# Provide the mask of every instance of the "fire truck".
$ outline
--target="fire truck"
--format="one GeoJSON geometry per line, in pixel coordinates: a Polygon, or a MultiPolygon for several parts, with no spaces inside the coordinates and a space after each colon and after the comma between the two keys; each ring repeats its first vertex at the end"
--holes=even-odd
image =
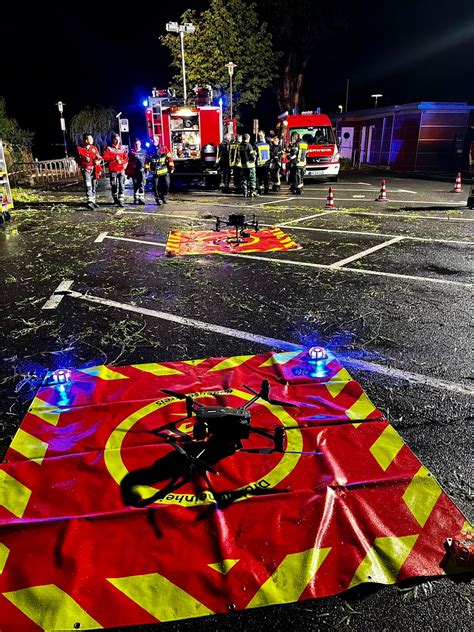
{"type": "Polygon", "coordinates": [[[334,132],[330,120],[327,115],[308,111],[300,114],[290,114],[286,112],[280,115],[278,125],[280,136],[284,141],[286,145],[290,144],[292,134],[297,132],[302,140],[308,143],[307,164],[304,177],[315,178],[325,177],[332,181],[337,181],[340,167],[338,149],[334,132]]]}
{"type": "Polygon", "coordinates": [[[216,164],[217,148],[226,133],[234,134],[236,130],[236,119],[223,119],[222,106],[212,105],[212,90],[208,88],[194,88],[194,98],[191,105],[178,104],[172,90],[153,90],[148,100],[148,106],[145,113],[146,119],[147,133],[152,142],[155,137],[171,152],[175,165],[175,173],[186,178],[204,179],[207,186],[212,188],[218,186],[219,176],[216,164]]]}

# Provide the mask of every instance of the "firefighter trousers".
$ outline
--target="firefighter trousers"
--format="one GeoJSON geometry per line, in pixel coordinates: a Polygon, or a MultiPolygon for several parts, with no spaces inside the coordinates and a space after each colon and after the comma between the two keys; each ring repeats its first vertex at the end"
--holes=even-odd
{"type": "Polygon", "coordinates": [[[166,197],[168,194],[170,186],[170,176],[168,173],[163,175],[154,175],[152,183],[155,200],[158,205],[162,202],[166,202],[166,197]]]}
{"type": "Polygon", "coordinates": [[[304,173],[304,167],[291,166],[290,169],[289,178],[290,190],[295,193],[301,194],[303,190],[304,180],[303,181],[304,173]]]}
{"type": "Polygon", "coordinates": [[[256,168],[256,172],[257,184],[259,193],[268,193],[270,186],[270,174],[268,165],[264,165],[256,168]]]}
{"type": "Polygon", "coordinates": [[[144,200],[145,194],[146,175],[143,171],[139,171],[132,179],[133,182],[134,200],[136,202],[140,200],[144,200]]]}
{"type": "Polygon", "coordinates": [[[281,169],[280,165],[270,166],[270,176],[273,190],[279,190],[281,185],[281,169]]]}
{"type": "Polygon", "coordinates": [[[220,167],[222,186],[224,190],[228,190],[230,186],[231,173],[231,169],[230,166],[225,165],[227,166],[222,166],[220,167]]]}
{"type": "Polygon", "coordinates": [[[96,193],[98,181],[95,177],[95,173],[84,170],[82,173],[86,190],[87,200],[88,203],[96,203],[96,193]]]}
{"type": "Polygon", "coordinates": [[[124,203],[124,194],[125,176],[125,172],[116,172],[110,171],[110,180],[112,192],[112,196],[115,203],[124,203]]]}
{"type": "Polygon", "coordinates": [[[233,184],[236,191],[240,192],[241,187],[242,183],[242,168],[237,166],[233,166],[235,167],[232,167],[233,177],[233,184]]]}
{"type": "Polygon", "coordinates": [[[256,192],[256,171],[255,166],[251,168],[242,168],[241,179],[241,184],[242,192],[245,197],[249,197],[256,192]]]}

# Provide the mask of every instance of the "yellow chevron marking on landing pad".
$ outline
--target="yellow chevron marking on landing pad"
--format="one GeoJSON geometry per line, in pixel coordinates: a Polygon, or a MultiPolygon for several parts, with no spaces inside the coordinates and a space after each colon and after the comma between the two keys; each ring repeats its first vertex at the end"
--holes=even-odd
{"type": "Polygon", "coordinates": [[[160,377],[162,376],[175,375],[183,375],[183,372],[166,366],[158,363],[150,363],[148,364],[140,364],[132,365],[134,368],[160,377]]]}
{"type": "Polygon", "coordinates": [[[109,582],[159,621],[169,621],[187,618],[211,615],[214,613],[191,595],[158,573],[149,574],[118,578],[106,578],[109,582]]]}
{"type": "Polygon", "coordinates": [[[331,548],[312,548],[302,552],[287,555],[268,580],[262,585],[246,607],[251,608],[274,604],[289,603],[297,601],[307,586],[314,578],[318,570],[330,552],[331,548]]]}
{"type": "Polygon", "coordinates": [[[411,481],[403,495],[403,499],[420,526],[424,527],[442,492],[441,488],[436,480],[426,468],[422,465],[411,481]]]}
{"type": "MultiPolygon", "coordinates": [[[[345,411],[350,419],[366,419],[376,408],[369,399],[365,392],[362,392],[359,398],[350,408],[345,411]]],[[[362,424],[360,423],[354,423],[353,425],[356,429],[362,424]]]]}
{"type": "Polygon", "coordinates": [[[31,496],[31,490],[16,479],[3,470],[0,470],[0,506],[4,507],[18,518],[22,517],[31,496]]]}
{"type": "Polygon", "coordinates": [[[337,374],[333,376],[329,382],[325,383],[327,389],[333,398],[335,398],[339,395],[346,385],[352,379],[348,371],[343,367],[337,374]]]}
{"type": "Polygon", "coordinates": [[[91,367],[90,368],[79,370],[79,372],[99,378],[105,380],[112,380],[129,379],[128,376],[122,375],[122,374],[111,369],[104,365],[99,366],[91,367]]]}
{"type": "Polygon", "coordinates": [[[399,537],[383,537],[375,538],[373,545],[359,565],[349,587],[350,588],[359,584],[368,582],[372,583],[389,584],[395,583],[401,568],[414,546],[418,537],[418,534],[399,537]]]}
{"type": "Polygon", "coordinates": [[[254,355],[245,355],[243,356],[235,356],[227,358],[208,371],[210,372],[214,372],[227,369],[234,368],[240,366],[246,362],[250,359],[254,357],[254,355]]]}
{"type": "Polygon", "coordinates": [[[297,356],[300,355],[301,351],[295,351],[297,352],[292,352],[274,353],[272,356],[259,366],[259,368],[276,365],[276,364],[281,365],[285,364],[297,356]]]}
{"type": "Polygon", "coordinates": [[[382,469],[386,471],[389,466],[396,457],[404,445],[404,443],[400,436],[392,426],[388,425],[387,426],[370,448],[370,451],[382,469]]]}
{"type": "Polygon", "coordinates": [[[217,563],[208,564],[209,567],[225,576],[240,560],[238,559],[224,559],[217,563]]]}
{"type": "Polygon", "coordinates": [[[85,612],[75,600],[53,583],[48,585],[36,586],[2,594],[25,615],[44,630],[52,631],[82,629],[101,629],[102,626],[85,612]]]}
{"type": "Polygon", "coordinates": [[[48,443],[42,441],[36,437],[19,428],[10,445],[14,450],[29,460],[34,460],[41,464],[48,447],[48,443]]]}
{"type": "Polygon", "coordinates": [[[10,550],[9,549],[5,544],[1,543],[0,544],[0,574],[3,573],[4,567],[5,567],[10,550]]]}
{"type": "Polygon", "coordinates": [[[188,365],[195,366],[196,366],[206,361],[208,359],[206,358],[202,359],[192,360],[183,361],[183,363],[188,365]]]}
{"type": "Polygon", "coordinates": [[[34,415],[49,424],[56,426],[60,418],[61,410],[47,402],[46,402],[38,397],[35,397],[28,411],[30,413],[34,415]]]}

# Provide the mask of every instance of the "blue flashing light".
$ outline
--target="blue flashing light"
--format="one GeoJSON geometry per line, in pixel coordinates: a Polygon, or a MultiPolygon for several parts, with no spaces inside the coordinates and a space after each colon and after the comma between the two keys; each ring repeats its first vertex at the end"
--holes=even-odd
{"type": "Polygon", "coordinates": [[[144,99],[142,102],[143,107],[147,108],[149,104],[148,99],[144,99]]]}
{"type": "Polygon", "coordinates": [[[71,370],[67,369],[58,369],[51,374],[51,379],[54,384],[64,384],[70,381],[71,377],[71,370]]]}
{"type": "Polygon", "coordinates": [[[150,146],[150,142],[147,141],[145,144],[145,145],[148,149],[150,146]]]}
{"type": "Polygon", "coordinates": [[[328,356],[324,348],[322,347],[314,346],[316,347],[311,347],[308,351],[308,355],[310,359],[310,361],[314,361],[327,360],[328,356]]]}
{"type": "Polygon", "coordinates": [[[218,103],[220,108],[224,107],[223,106],[223,101],[222,97],[220,97],[218,103]]]}

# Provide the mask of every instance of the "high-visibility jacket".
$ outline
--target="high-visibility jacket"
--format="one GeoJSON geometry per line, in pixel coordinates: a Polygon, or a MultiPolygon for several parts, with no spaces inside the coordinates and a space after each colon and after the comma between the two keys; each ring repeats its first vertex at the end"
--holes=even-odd
{"type": "Polygon", "coordinates": [[[112,145],[107,147],[104,153],[104,160],[109,163],[109,168],[110,172],[123,172],[128,162],[128,157],[127,153],[123,147],[120,144],[116,146],[112,145]]]}
{"type": "Polygon", "coordinates": [[[264,166],[269,166],[271,158],[271,151],[269,143],[265,141],[261,141],[256,143],[257,157],[257,166],[261,167],[264,166]]]}
{"type": "Polygon", "coordinates": [[[77,148],[78,154],[76,160],[81,170],[90,173],[94,172],[95,178],[99,179],[102,172],[101,160],[102,160],[97,147],[93,145],[86,146],[77,148]]]}
{"type": "Polygon", "coordinates": [[[250,143],[243,141],[240,145],[240,156],[241,164],[242,168],[255,168],[256,162],[256,152],[250,143]]]}
{"type": "Polygon", "coordinates": [[[171,153],[165,148],[163,149],[157,149],[154,155],[151,156],[150,163],[150,172],[155,176],[162,176],[173,172],[175,168],[174,162],[171,153]]]}
{"type": "Polygon", "coordinates": [[[301,140],[296,143],[294,143],[290,146],[289,157],[289,161],[291,166],[295,166],[299,168],[304,168],[306,165],[306,158],[308,150],[308,144],[301,140]]]}
{"type": "Polygon", "coordinates": [[[231,167],[242,167],[241,161],[240,152],[240,143],[236,140],[231,142],[229,149],[229,163],[231,167]]]}

